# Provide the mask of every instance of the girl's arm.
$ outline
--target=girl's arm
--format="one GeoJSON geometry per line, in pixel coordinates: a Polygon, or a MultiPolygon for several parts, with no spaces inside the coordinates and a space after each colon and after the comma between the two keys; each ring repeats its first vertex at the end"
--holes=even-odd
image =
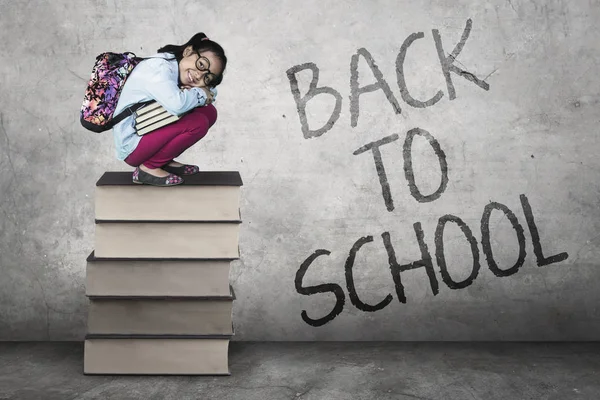
{"type": "MultiPolygon", "coordinates": [[[[198,88],[193,88],[186,90],[181,90],[178,86],[177,78],[173,79],[172,65],[165,59],[156,58],[148,60],[137,67],[146,67],[140,72],[144,73],[146,80],[142,90],[150,97],[154,99],[166,109],[170,114],[179,115],[196,107],[205,105],[207,96],[203,90],[198,88]]],[[[178,78],[178,69],[176,75],[178,78]]]]}

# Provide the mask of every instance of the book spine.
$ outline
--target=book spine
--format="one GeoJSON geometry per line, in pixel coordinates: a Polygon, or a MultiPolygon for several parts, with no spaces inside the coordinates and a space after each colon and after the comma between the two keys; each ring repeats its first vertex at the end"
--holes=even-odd
{"type": "Polygon", "coordinates": [[[180,119],[181,118],[177,116],[173,116],[170,118],[164,119],[158,122],[148,126],[139,130],[137,130],[137,134],[141,136],[142,135],[146,134],[164,126],[168,125],[180,119]]]}
{"type": "Polygon", "coordinates": [[[162,107],[159,103],[155,101],[155,102],[149,104],[143,107],[136,111],[136,115],[140,116],[145,114],[160,107],[162,107]]]}
{"type": "Polygon", "coordinates": [[[145,127],[149,126],[164,119],[166,119],[173,116],[174,115],[170,114],[165,110],[166,111],[156,115],[155,115],[150,118],[145,120],[139,121],[136,118],[136,128],[141,129],[145,127]]]}

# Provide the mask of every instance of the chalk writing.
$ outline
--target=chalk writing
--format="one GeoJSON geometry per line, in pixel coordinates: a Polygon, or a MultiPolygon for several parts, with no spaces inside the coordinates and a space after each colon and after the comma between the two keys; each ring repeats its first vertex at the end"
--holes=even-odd
{"type": "Polygon", "coordinates": [[[315,63],[305,63],[305,64],[294,66],[287,71],[287,75],[290,82],[292,94],[296,103],[303,133],[305,138],[318,137],[332,128],[335,123],[339,118],[341,111],[341,106],[342,98],[339,92],[329,87],[316,87],[319,79],[319,70],[315,63]],[[335,97],[336,104],[332,114],[324,126],[316,130],[310,130],[308,124],[306,113],[306,106],[309,101],[318,94],[329,94],[335,97]],[[296,73],[310,68],[313,74],[308,93],[303,96],[300,95],[296,73]]]}
{"type": "MultiPolygon", "coordinates": [[[[317,87],[320,71],[315,63],[310,62],[290,67],[286,72],[290,85],[291,92],[295,101],[301,125],[303,135],[305,139],[319,137],[332,128],[339,119],[342,105],[342,95],[332,87],[325,86],[317,87]],[[332,114],[324,125],[318,129],[310,130],[306,110],[307,103],[316,96],[322,94],[333,96],[335,104],[332,114]],[[303,97],[300,93],[297,74],[308,69],[312,72],[312,77],[308,91],[303,97]]],[[[364,48],[359,48],[351,58],[350,67],[350,113],[351,117],[350,126],[354,128],[358,123],[360,107],[359,100],[361,94],[382,90],[390,103],[395,114],[401,114],[401,108],[390,87],[369,51],[364,48]],[[364,58],[377,82],[363,87],[359,87],[358,64],[360,57],[364,58]]],[[[448,56],[445,55],[441,37],[438,30],[433,29],[432,33],[442,72],[444,76],[450,100],[455,100],[456,92],[452,81],[451,72],[456,74],[474,83],[479,87],[485,90],[489,90],[489,84],[479,79],[471,72],[458,68],[454,63],[464,46],[469,36],[473,21],[469,19],[459,42],[448,56]]],[[[403,100],[409,105],[416,108],[423,108],[435,105],[445,95],[440,89],[430,100],[420,101],[412,97],[408,90],[404,75],[404,64],[408,49],[415,40],[425,37],[423,31],[409,35],[400,47],[396,60],[397,83],[403,100]]]]}
{"type": "Polygon", "coordinates": [[[397,99],[395,97],[388,84],[385,80],[381,72],[370,54],[366,49],[362,48],[357,50],[356,54],[352,56],[350,69],[351,73],[350,85],[351,91],[350,101],[351,121],[351,127],[356,127],[358,122],[359,112],[359,98],[361,94],[366,93],[373,92],[381,89],[392,106],[393,109],[396,114],[401,114],[401,109],[397,99]],[[359,56],[364,57],[373,74],[377,81],[378,82],[361,88],[358,87],[358,64],[359,56]]]}
{"type": "MultiPolygon", "coordinates": [[[[478,244],[471,228],[459,217],[447,214],[440,217],[434,234],[435,256],[442,280],[448,288],[454,290],[463,289],[473,284],[477,277],[481,266],[479,261],[480,255],[478,244]],[[444,251],[444,227],[449,223],[454,223],[459,226],[469,244],[473,265],[470,275],[462,281],[458,282],[451,277],[446,266],[444,251]]],[[[485,206],[480,223],[483,250],[489,268],[497,277],[504,277],[515,274],[526,258],[523,230],[515,214],[505,205],[496,202],[492,202],[485,206]],[[493,210],[499,210],[505,213],[517,233],[519,244],[519,258],[514,266],[506,270],[501,270],[493,258],[489,240],[490,230],[489,223],[490,215],[493,210]]],[[[383,232],[381,236],[388,258],[388,263],[399,303],[406,303],[407,301],[401,275],[405,271],[424,268],[434,297],[439,293],[439,286],[431,255],[420,222],[415,222],[413,226],[421,254],[421,258],[408,264],[398,265],[395,249],[389,232],[383,232]]],[[[299,294],[310,295],[329,292],[335,294],[336,302],[331,312],[324,317],[315,319],[310,317],[305,309],[300,315],[306,323],[315,327],[323,325],[331,321],[344,310],[345,302],[345,294],[340,284],[328,283],[315,286],[303,287],[303,279],[309,267],[318,257],[332,254],[329,250],[319,249],[309,256],[302,264],[295,277],[295,288],[299,294]]],[[[389,293],[377,305],[370,305],[360,300],[356,292],[352,270],[356,256],[363,246],[374,241],[372,235],[358,239],[352,247],[345,264],[345,274],[346,286],[351,302],[359,311],[370,312],[381,310],[391,303],[393,296],[389,293]]],[[[537,227],[528,198],[522,193],[520,197],[522,207],[531,236],[537,263],[541,267],[560,262],[568,258],[568,254],[564,252],[548,257],[544,257],[537,227]]]]}
{"type": "Polygon", "coordinates": [[[350,251],[350,255],[347,259],[345,266],[345,274],[349,296],[353,305],[358,309],[362,311],[371,312],[380,310],[386,307],[393,299],[392,295],[388,294],[381,302],[374,306],[362,302],[359,298],[355,288],[352,270],[356,256],[361,247],[365,244],[373,241],[373,236],[367,236],[357,240],[350,251]]]}
{"type": "Polygon", "coordinates": [[[318,286],[302,287],[302,280],[312,262],[317,258],[323,255],[329,255],[331,251],[319,249],[309,256],[302,264],[297,272],[295,282],[295,286],[298,293],[307,296],[320,293],[326,293],[330,292],[335,294],[336,302],[335,306],[329,314],[319,319],[311,319],[305,310],[301,311],[301,316],[304,321],[310,325],[317,327],[325,324],[331,321],[342,312],[345,302],[345,296],[342,288],[338,285],[333,283],[317,285],[318,286]]]}
{"type": "Polygon", "coordinates": [[[443,91],[439,90],[433,97],[426,101],[420,101],[411,96],[408,90],[404,76],[404,64],[408,47],[416,40],[424,37],[424,32],[417,32],[419,33],[414,33],[407,37],[401,47],[398,55],[396,61],[397,83],[400,90],[401,96],[406,103],[415,108],[425,108],[435,104],[443,97],[444,93],[443,91]]]}
{"type": "MultiPolygon", "coordinates": [[[[496,202],[492,202],[485,206],[481,224],[482,242],[482,249],[490,269],[496,276],[500,277],[509,276],[517,272],[524,263],[526,255],[524,230],[514,213],[510,209],[504,205],[496,202]],[[493,210],[499,210],[503,212],[511,224],[517,235],[517,239],[519,246],[519,253],[517,261],[511,268],[504,270],[500,269],[494,259],[490,239],[489,221],[493,210]]],[[[531,214],[531,208],[527,211],[531,214]]],[[[539,236],[537,240],[539,243],[539,236]]],[[[521,200],[523,201],[524,195],[521,200]]]]}
{"type": "MultiPolygon", "coordinates": [[[[451,290],[459,290],[469,287],[477,278],[481,269],[480,250],[476,235],[468,224],[458,216],[447,214],[439,217],[433,237],[435,249],[435,260],[443,283],[451,290]],[[469,276],[460,281],[451,276],[446,261],[444,242],[444,232],[448,224],[455,224],[460,230],[469,246],[472,265],[469,276]]],[[[527,256],[525,232],[515,213],[506,206],[497,202],[491,202],[484,207],[480,223],[481,249],[489,269],[497,277],[506,277],[516,274],[524,264],[527,256]],[[518,257],[513,266],[501,268],[494,257],[491,244],[490,219],[494,211],[501,212],[506,216],[517,237],[518,257]]],[[[433,202],[441,197],[447,187],[450,175],[446,156],[439,141],[425,129],[417,127],[407,131],[403,145],[404,173],[412,197],[419,203],[433,202]],[[425,194],[417,186],[414,174],[412,144],[417,135],[427,140],[438,160],[441,176],[440,184],[433,193],[425,194]]],[[[303,135],[306,139],[319,137],[332,128],[341,116],[342,95],[332,87],[319,86],[319,69],[312,61],[289,68],[286,72],[299,117],[303,135]],[[332,95],[336,105],[327,122],[319,129],[310,129],[306,112],[307,103],[317,95],[332,95]],[[301,95],[298,83],[297,74],[307,69],[313,73],[307,94],[301,95]]],[[[359,48],[351,58],[350,67],[350,126],[354,129],[358,125],[361,95],[379,90],[383,91],[395,114],[400,114],[402,109],[370,52],[364,48],[359,48]],[[362,87],[359,83],[358,64],[361,58],[366,62],[376,82],[362,87]]],[[[382,232],[381,236],[395,290],[396,297],[401,304],[407,302],[402,276],[405,271],[424,269],[434,297],[440,292],[439,284],[433,261],[421,223],[416,221],[413,226],[421,258],[406,264],[398,264],[393,240],[389,232],[382,232]]],[[[302,310],[301,317],[307,324],[316,327],[324,325],[332,321],[343,311],[347,298],[342,287],[334,282],[304,287],[303,280],[309,268],[318,258],[332,254],[328,249],[318,249],[305,259],[296,273],[294,282],[296,291],[303,296],[332,293],[335,297],[335,303],[329,314],[317,318],[309,316],[307,310],[302,310]]],[[[456,91],[452,80],[453,74],[463,77],[486,91],[490,88],[488,83],[479,79],[472,73],[457,67],[454,62],[463,49],[472,29],[472,20],[468,19],[459,42],[447,56],[438,29],[431,30],[450,101],[456,99],[456,91]]],[[[352,305],[362,312],[376,312],[388,306],[395,297],[388,293],[377,304],[368,304],[360,299],[356,290],[353,269],[357,255],[362,248],[373,243],[375,237],[368,235],[356,240],[349,252],[344,267],[346,289],[352,305]]],[[[426,37],[422,31],[410,35],[403,41],[396,59],[397,84],[403,101],[413,108],[424,108],[433,106],[443,98],[444,92],[440,89],[428,100],[415,99],[409,91],[404,75],[404,64],[410,47],[415,41],[426,37]]],[[[363,145],[352,153],[356,156],[371,150],[385,206],[388,212],[394,211],[394,203],[380,147],[399,140],[399,134],[393,134],[363,145]]],[[[546,257],[543,252],[538,229],[526,194],[520,194],[520,201],[532,242],[537,266],[542,267],[561,262],[568,258],[568,254],[563,252],[546,257]]]]}
{"type": "Polygon", "coordinates": [[[432,31],[439,59],[441,63],[449,94],[451,100],[456,98],[455,90],[451,79],[450,72],[453,72],[474,83],[485,90],[489,90],[489,84],[479,79],[472,73],[461,69],[455,66],[454,62],[462,50],[470,33],[472,25],[472,20],[468,19],[460,41],[455,47],[449,56],[445,56],[440,34],[438,30],[434,29],[432,31]]]}
{"type": "MultiPolygon", "coordinates": [[[[430,202],[438,199],[445,190],[448,183],[448,167],[445,154],[441,148],[440,144],[430,133],[423,129],[419,128],[415,128],[408,131],[405,140],[403,148],[404,164],[404,170],[406,179],[412,196],[419,202],[430,202]],[[412,163],[412,144],[413,140],[416,135],[426,138],[437,156],[441,172],[441,181],[439,187],[434,193],[427,195],[423,195],[416,185],[412,163]]],[[[354,151],[353,154],[358,155],[370,150],[372,151],[377,173],[382,190],[384,202],[388,211],[394,211],[393,200],[383,161],[379,147],[393,142],[399,139],[399,135],[393,134],[377,141],[369,143],[354,151]]]]}

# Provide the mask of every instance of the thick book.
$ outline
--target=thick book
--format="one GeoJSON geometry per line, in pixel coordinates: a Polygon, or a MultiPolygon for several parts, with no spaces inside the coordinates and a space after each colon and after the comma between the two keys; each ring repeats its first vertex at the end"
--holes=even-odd
{"type": "Polygon", "coordinates": [[[95,227],[95,253],[97,257],[106,258],[170,258],[175,259],[198,258],[206,259],[223,258],[239,258],[239,234],[241,221],[201,221],[197,222],[175,221],[150,222],[110,221],[97,221],[95,227]]]}
{"type": "Polygon", "coordinates": [[[227,296],[183,297],[90,297],[87,324],[87,333],[92,334],[110,334],[133,335],[138,334],[167,335],[232,335],[232,310],[234,297],[232,292],[227,296]]]}
{"type": "Polygon", "coordinates": [[[185,115],[186,113],[175,115],[170,113],[161,105],[155,101],[147,105],[136,111],[135,116],[135,125],[136,133],[140,136],[151,132],[157,129],[175,122],[185,115]]]}
{"type": "Polygon", "coordinates": [[[93,251],[87,259],[86,272],[86,296],[163,296],[167,297],[188,296],[226,296],[230,294],[229,278],[231,259],[213,259],[209,260],[193,259],[174,260],[170,259],[151,259],[147,260],[139,259],[97,258],[93,251]]]}
{"type": "Polygon", "coordinates": [[[174,117],[173,115],[168,113],[169,112],[164,112],[153,116],[147,119],[142,122],[138,122],[136,119],[136,128],[139,131],[143,128],[147,127],[168,118],[174,117]]]}
{"type": "Polygon", "coordinates": [[[152,124],[152,125],[147,126],[140,129],[136,129],[136,133],[140,136],[141,136],[154,131],[160,128],[170,124],[177,121],[182,117],[180,116],[172,115],[168,117],[163,119],[162,119],[157,122],[152,124]]]}
{"type": "Polygon", "coordinates": [[[151,118],[161,114],[164,114],[166,110],[162,107],[159,106],[156,108],[148,111],[142,114],[137,113],[135,119],[138,124],[146,121],[151,118]]]}
{"type": "Polygon", "coordinates": [[[128,220],[133,221],[140,220],[155,221],[172,220],[192,220],[217,221],[240,220],[240,189],[243,184],[239,172],[235,171],[202,171],[197,174],[185,177],[184,183],[173,187],[165,188],[146,185],[136,185],[132,181],[130,172],[105,172],[96,184],[95,203],[95,216],[97,220],[128,220]]]}
{"type": "Polygon", "coordinates": [[[99,374],[118,375],[230,375],[228,364],[228,351],[231,335],[195,336],[143,336],[89,335],[85,337],[84,352],[84,374],[89,375],[99,374]]]}
{"type": "Polygon", "coordinates": [[[154,101],[145,105],[139,109],[135,112],[136,118],[140,116],[146,115],[152,111],[160,109],[160,110],[164,110],[164,106],[163,108],[158,102],[154,101]]]}

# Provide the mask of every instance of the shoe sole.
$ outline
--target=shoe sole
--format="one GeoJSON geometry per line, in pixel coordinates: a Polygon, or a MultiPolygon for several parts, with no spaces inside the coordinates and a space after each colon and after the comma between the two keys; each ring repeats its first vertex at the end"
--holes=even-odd
{"type": "Polygon", "coordinates": [[[133,180],[131,181],[135,184],[141,185],[145,185],[157,187],[164,187],[177,186],[183,184],[184,182],[177,183],[168,185],[159,185],[151,184],[143,182],[133,180]]]}
{"type": "Polygon", "coordinates": [[[174,184],[166,185],[160,185],[150,184],[142,182],[139,182],[133,181],[134,184],[143,185],[145,185],[157,187],[164,187],[177,186],[182,184],[184,182],[174,184]]]}
{"type": "Polygon", "coordinates": [[[189,174],[184,173],[181,171],[174,169],[170,169],[173,168],[178,168],[176,167],[169,167],[171,168],[165,167],[163,165],[162,169],[167,172],[177,175],[182,176],[191,176],[199,173],[200,171],[200,170],[196,172],[189,174]]]}

